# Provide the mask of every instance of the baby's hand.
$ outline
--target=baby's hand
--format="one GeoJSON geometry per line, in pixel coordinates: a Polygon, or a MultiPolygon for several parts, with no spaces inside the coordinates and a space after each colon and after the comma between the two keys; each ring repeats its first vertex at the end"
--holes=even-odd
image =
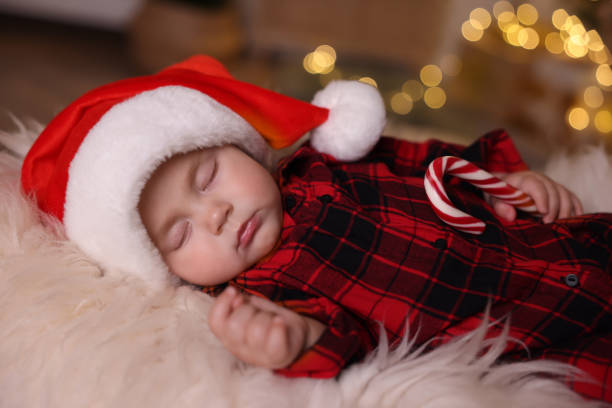
{"type": "Polygon", "coordinates": [[[270,301],[260,297],[241,295],[234,287],[228,287],[215,301],[209,313],[209,324],[212,331],[221,341],[226,348],[239,359],[247,363],[271,369],[283,368],[291,364],[304,349],[311,346],[323,331],[324,325],[277,305],[270,301]]]}
{"type": "MultiPolygon", "coordinates": [[[[582,214],[583,210],[581,202],[571,191],[544,175],[533,171],[523,171],[504,175],[497,175],[507,182],[532,197],[544,223],[549,223],[559,218],[565,218],[582,214]]],[[[516,218],[516,208],[495,198],[491,198],[491,203],[495,211],[498,215],[511,222],[516,218]]]]}

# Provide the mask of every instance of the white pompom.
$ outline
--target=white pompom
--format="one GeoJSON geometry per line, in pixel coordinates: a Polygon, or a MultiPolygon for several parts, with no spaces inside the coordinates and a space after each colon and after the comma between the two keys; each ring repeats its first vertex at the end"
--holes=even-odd
{"type": "Polygon", "coordinates": [[[328,108],[330,112],[327,121],[311,132],[311,145],[320,152],[327,153],[342,161],[353,161],[364,157],[378,141],[385,124],[385,110],[383,101],[377,89],[367,84],[356,81],[333,81],[314,96],[312,103],[318,106],[328,108]]]}

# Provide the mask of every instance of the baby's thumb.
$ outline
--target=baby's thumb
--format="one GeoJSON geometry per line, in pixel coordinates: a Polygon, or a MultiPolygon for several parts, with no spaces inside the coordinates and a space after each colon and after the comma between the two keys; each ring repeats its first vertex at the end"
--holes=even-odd
{"type": "Polygon", "coordinates": [[[492,205],[496,214],[505,220],[509,222],[513,222],[516,218],[516,209],[511,205],[500,200],[496,198],[492,198],[492,205]]]}

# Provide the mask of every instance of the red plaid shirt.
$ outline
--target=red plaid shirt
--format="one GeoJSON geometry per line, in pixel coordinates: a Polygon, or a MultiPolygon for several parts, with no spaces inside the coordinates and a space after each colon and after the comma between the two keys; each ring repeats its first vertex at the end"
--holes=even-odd
{"type": "Polygon", "coordinates": [[[291,376],[334,377],[347,364],[360,359],[378,343],[381,324],[393,345],[408,331],[417,338],[417,345],[436,337],[444,340],[469,331],[479,325],[488,301],[492,302],[491,319],[511,317],[511,335],[529,347],[529,353],[518,343],[511,343],[505,353],[508,358],[521,359],[544,357],[560,359],[584,369],[596,378],[600,385],[580,384],[578,390],[592,397],[612,399],[612,389],[605,391],[602,385],[612,380],[609,367],[612,363],[612,214],[588,215],[545,224],[523,213],[515,223],[508,223],[499,218],[474,187],[457,179],[449,180],[447,191],[458,207],[486,222],[486,230],[480,237],[462,233],[440,221],[433,211],[424,191],[423,176],[429,162],[440,155],[457,155],[491,172],[512,172],[527,169],[511,140],[504,131],[495,131],[486,135],[467,148],[435,141],[419,144],[384,137],[366,158],[354,163],[340,162],[305,145],[281,164],[278,175],[285,208],[281,245],[271,256],[235,278],[232,284],[249,293],[264,296],[297,312],[317,319],[327,327],[318,342],[280,373],[291,376]]]}

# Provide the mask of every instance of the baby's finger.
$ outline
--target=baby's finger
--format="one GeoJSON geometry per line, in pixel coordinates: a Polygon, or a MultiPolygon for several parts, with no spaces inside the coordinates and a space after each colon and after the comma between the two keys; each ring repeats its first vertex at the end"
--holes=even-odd
{"type": "Polygon", "coordinates": [[[214,334],[219,337],[223,334],[226,324],[233,309],[232,304],[238,295],[236,289],[232,287],[228,287],[216,298],[209,312],[208,317],[209,325],[214,334]]]}
{"type": "Polygon", "coordinates": [[[256,350],[265,350],[267,341],[275,315],[265,311],[259,310],[252,318],[249,322],[248,325],[247,341],[249,346],[256,350]]]}
{"type": "Polygon", "coordinates": [[[562,219],[570,217],[572,213],[572,209],[573,205],[571,196],[569,191],[561,185],[557,185],[557,189],[559,196],[560,203],[559,208],[558,218],[562,219]]]}
{"type": "Polygon", "coordinates": [[[227,326],[225,336],[228,345],[236,347],[245,344],[246,342],[247,329],[250,321],[257,311],[258,310],[248,303],[244,303],[232,311],[227,322],[227,326]]]}
{"type": "Polygon", "coordinates": [[[517,187],[522,191],[527,194],[532,198],[535,203],[537,211],[541,214],[545,214],[549,212],[550,202],[548,192],[544,182],[540,179],[532,176],[528,178],[523,179],[521,184],[517,187]]]}
{"type": "Polygon", "coordinates": [[[548,207],[546,212],[545,210],[542,220],[545,223],[549,223],[553,221],[558,217],[560,206],[560,200],[559,193],[557,189],[551,180],[547,178],[543,177],[539,179],[542,183],[545,189],[547,197],[548,207]]]}
{"type": "Polygon", "coordinates": [[[286,360],[289,354],[288,341],[288,332],[287,327],[281,317],[275,316],[271,323],[266,346],[266,352],[271,356],[276,356],[277,360],[274,365],[282,366],[291,362],[286,360]]]}
{"type": "Polygon", "coordinates": [[[581,201],[575,194],[570,192],[571,196],[572,203],[573,209],[573,215],[578,216],[582,215],[584,212],[583,207],[581,201]]]}

